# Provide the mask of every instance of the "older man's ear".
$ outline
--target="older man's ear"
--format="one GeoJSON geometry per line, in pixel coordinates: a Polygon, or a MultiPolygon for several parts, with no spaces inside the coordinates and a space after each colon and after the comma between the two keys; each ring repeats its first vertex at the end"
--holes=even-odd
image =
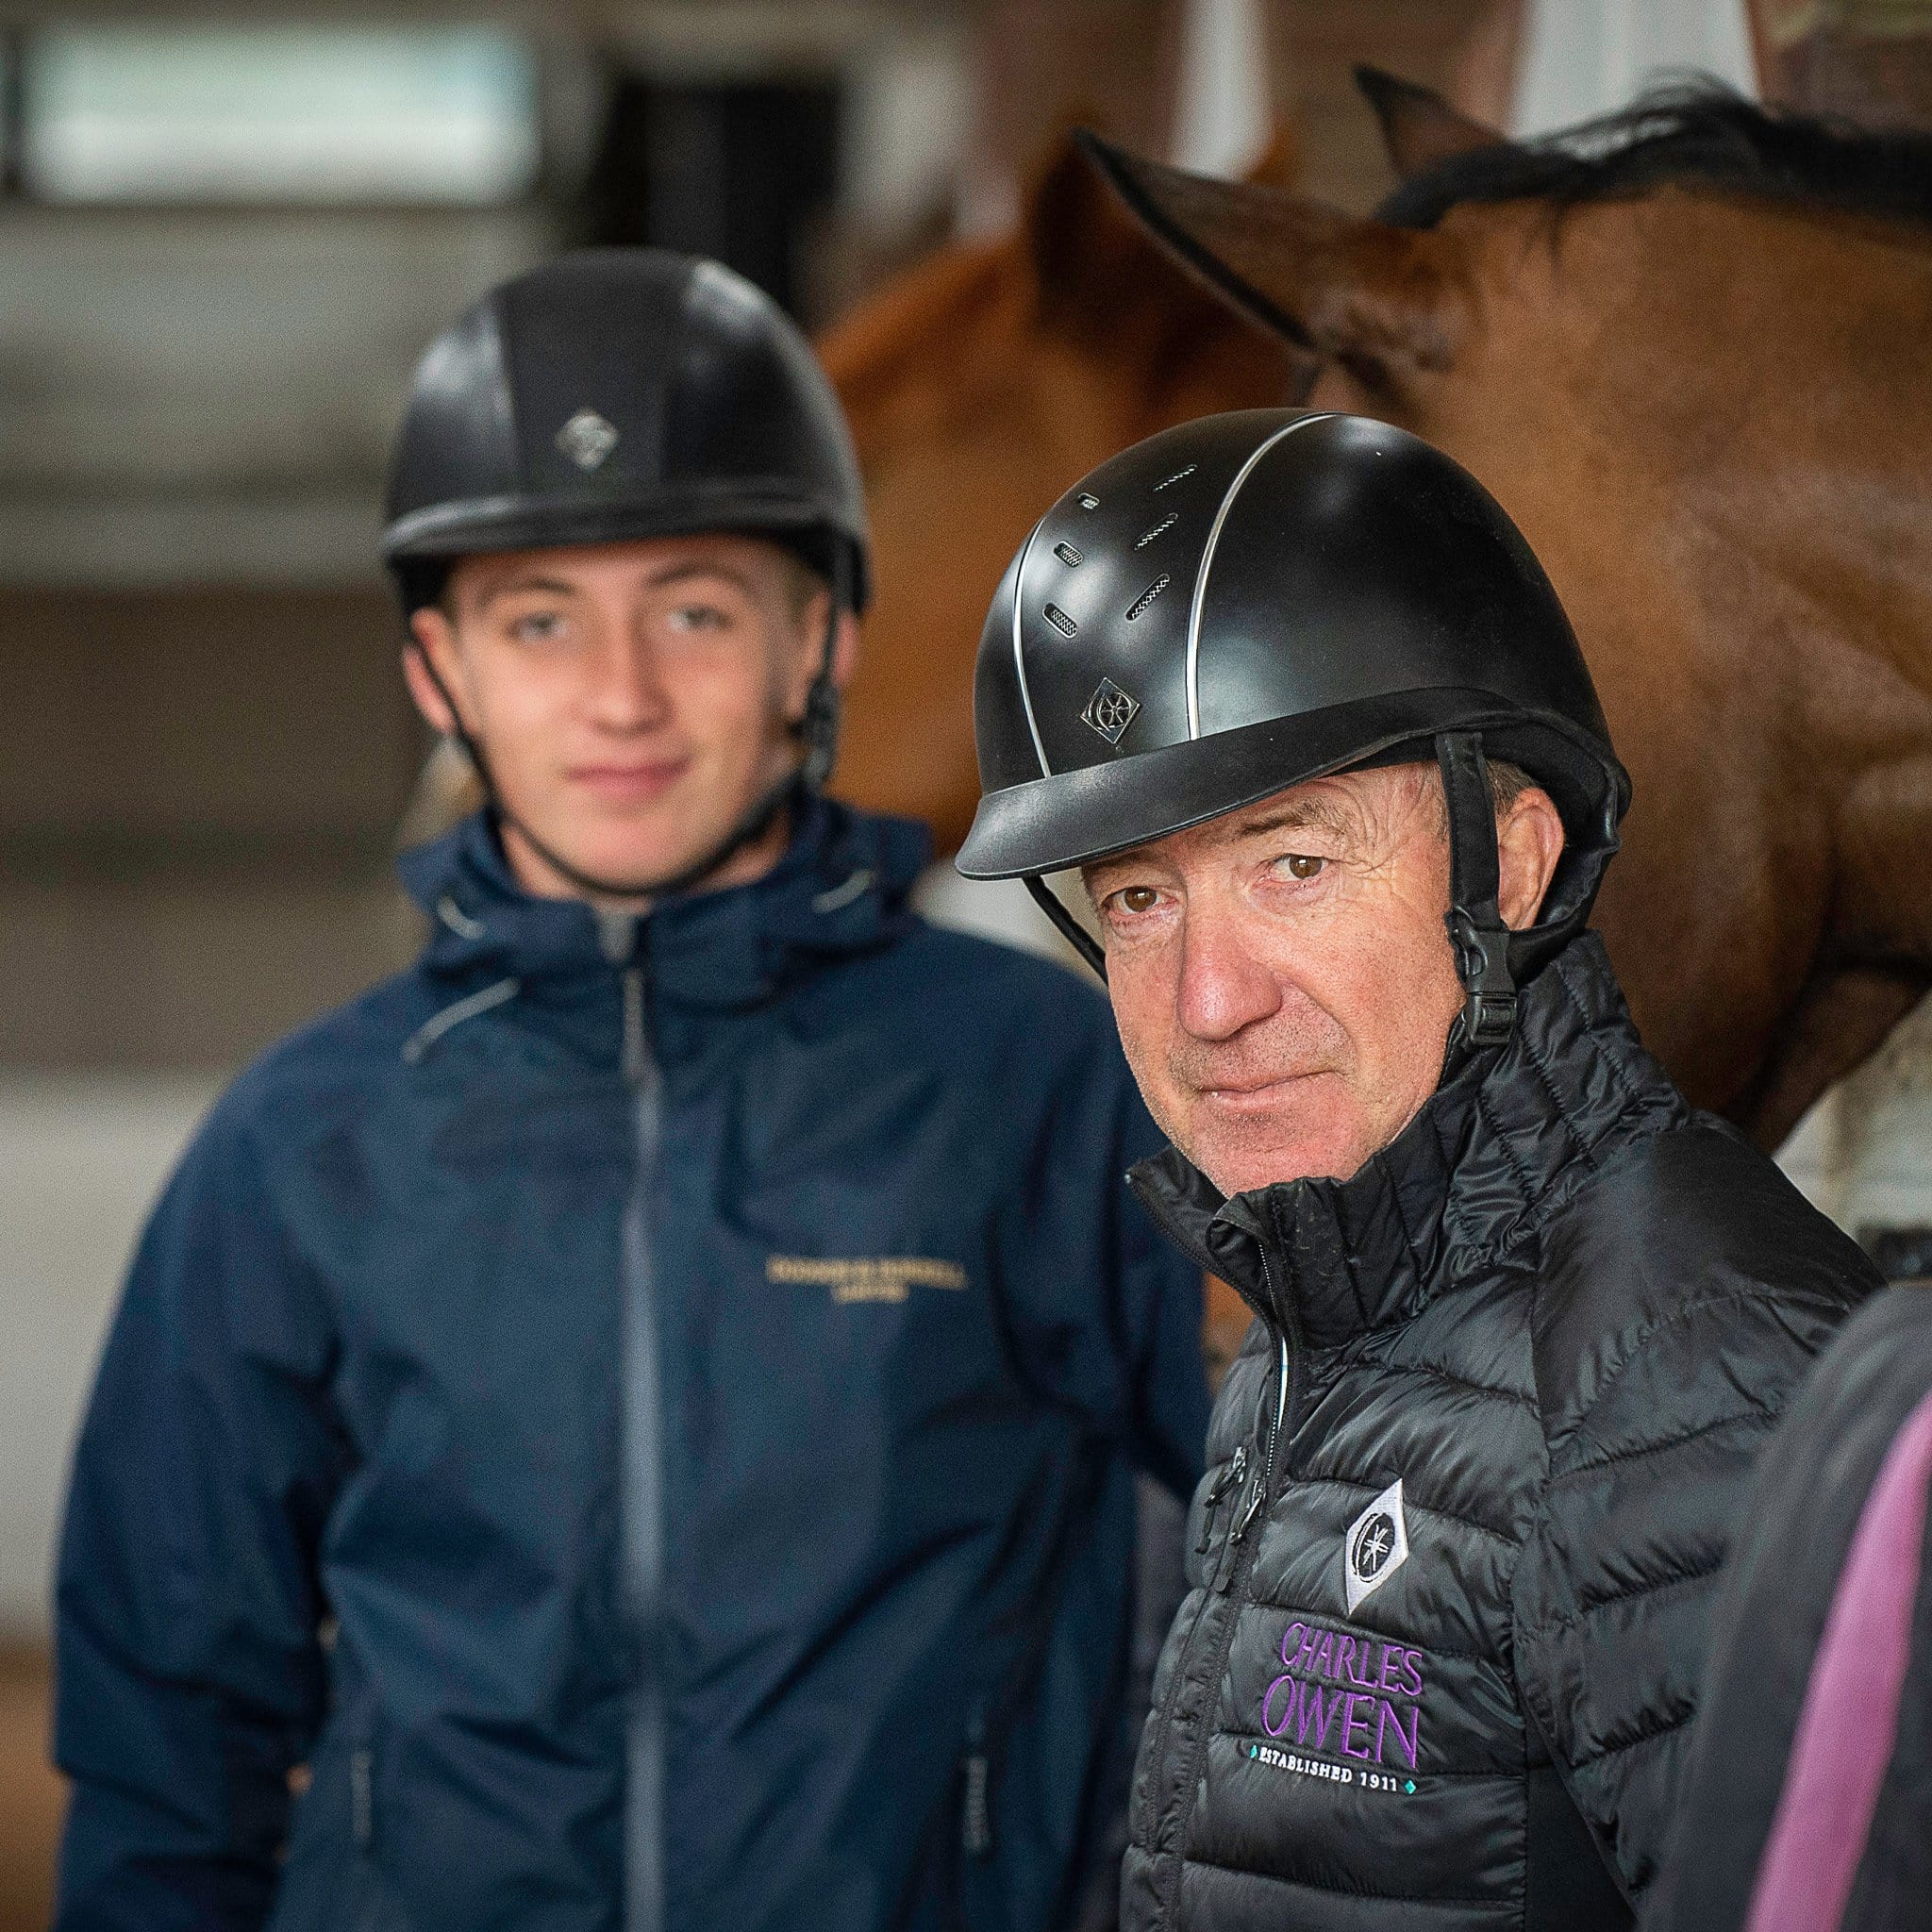
{"type": "Polygon", "coordinates": [[[1564,845],[1564,833],[1558,810],[1546,791],[1533,786],[1524,789],[1498,817],[1499,873],[1499,907],[1506,925],[1521,930],[1534,924],[1564,845]]]}

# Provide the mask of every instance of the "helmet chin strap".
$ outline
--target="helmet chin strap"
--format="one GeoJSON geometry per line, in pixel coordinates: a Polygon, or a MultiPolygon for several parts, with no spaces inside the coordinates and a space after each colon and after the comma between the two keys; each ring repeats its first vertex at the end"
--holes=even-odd
{"type": "Polygon", "coordinates": [[[1051,922],[1085,961],[1105,982],[1108,976],[1105,953],[1102,947],[1076,920],[1039,874],[1025,874],[1022,879],[1027,891],[1051,922]]]}
{"type": "Polygon", "coordinates": [[[833,675],[839,624],[845,608],[845,560],[841,553],[835,561],[825,634],[819,665],[808,692],[803,715],[788,727],[805,747],[802,760],[761,791],[715,843],[677,872],[647,879],[617,879],[590,873],[565,858],[508,808],[477,738],[471,732],[427,651],[410,629],[406,640],[441,699],[451,720],[450,731],[470,759],[482,784],[489,808],[501,824],[510,826],[546,864],[579,891],[597,898],[654,900],[688,891],[715,874],[741,851],[765,834],[788,805],[820,791],[827,780],[836,760],[841,701],[833,675]]]}

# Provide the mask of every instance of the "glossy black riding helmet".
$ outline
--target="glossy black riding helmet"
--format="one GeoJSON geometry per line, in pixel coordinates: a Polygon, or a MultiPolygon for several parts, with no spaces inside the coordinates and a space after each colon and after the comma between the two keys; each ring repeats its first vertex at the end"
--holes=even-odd
{"type": "Polygon", "coordinates": [[[1090,961],[1104,972],[1100,951],[1043,884],[1043,875],[1160,839],[1317,776],[1372,764],[1435,758],[1442,769],[1450,816],[1454,903],[1448,924],[1469,999],[1460,1024],[1466,1044],[1495,1043],[1513,1021],[1514,989],[1586,922],[1630,795],[1589,674],[1560,603],[1525,541],[1493,498],[1451,458],[1407,432],[1365,418],[1289,410],[1254,410],[1204,418],[1155,435],[1108,461],[1067,492],[1034,528],[1002,581],[981,639],[975,679],[975,719],[983,797],[957,865],[970,878],[1021,877],[1090,961]],[[1486,763],[1491,757],[1517,764],[1550,793],[1565,824],[1566,846],[1536,927],[1508,934],[1497,910],[1494,823],[1486,763]]]}
{"type": "MultiPolygon", "coordinates": [[[[432,343],[418,367],[391,457],[382,552],[406,614],[438,600],[456,558],[489,552],[708,532],[758,535],[791,550],[833,589],[824,658],[800,729],[806,758],[795,784],[823,785],[835,757],[839,704],[829,667],[839,616],[869,601],[868,535],[859,471],[839,399],[800,331],[764,293],[722,264],[658,249],[609,248],[566,254],[494,288],[432,343]]],[[[762,799],[721,849],[670,881],[591,880],[541,846],[566,875],[592,891],[644,893],[681,890],[763,829],[783,803],[783,792],[762,799]]],[[[481,750],[463,741],[501,813],[481,750]]]]}

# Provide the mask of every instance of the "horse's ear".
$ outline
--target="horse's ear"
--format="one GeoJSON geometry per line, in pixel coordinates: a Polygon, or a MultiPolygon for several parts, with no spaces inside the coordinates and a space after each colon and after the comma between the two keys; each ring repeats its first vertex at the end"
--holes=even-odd
{"type": "Polygon", "coordinates": [[[1024,203],[1022,235],[1045,316],[1079,326],[1108,314],[1148,262],[1147,236],[1084,158],[1070,129],[1062,131],[1033,179],[1024,203]]]}
{"type": "Polygon", "coordinates": [[[1376,115],[1389,157],[1398,175],[1406,182],[1451,159],[1485,148],[1507,144],[1507,136],[1459,112],[1437,92],[1366,64],[1354,68],[1355,81],[1376,115]]]}
{"type": "Polygon", "coordinates": [[[1131,155],[1084,129],[1074,138],[1131,210],[1159,242],[1230,304],[1291,342],[1376,386],[1409,372],[1449,367],[1460,308],[1451,242],[1436,232],[1405,230],[1357,219],[1275,188],[1196,176],[1131,155]]]}

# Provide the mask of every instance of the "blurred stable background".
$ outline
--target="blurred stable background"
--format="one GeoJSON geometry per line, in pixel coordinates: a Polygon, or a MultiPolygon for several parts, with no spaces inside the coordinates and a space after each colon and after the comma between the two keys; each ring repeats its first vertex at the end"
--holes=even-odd
{"type": "MultiPolygon", "coordinates": [[[[887,6],[860,0],[693,0],[675,6],[15,8],[0,13],[0,1932],[44,1924],[60,1790],[45,1761],[47,1572],[69,1443],[129,1243],[161,1174],[221,1082],[270,1040],[400,963],[416,938],[389,872],[426,746],[396,676],[397,623],[374,562],[385,445],[413,359],[431,334],[490,283],[567,244],[653,242],[723,258],[822,330],[940,244],[1010,228],[1058,127],[1090,117],[1142,149],[1222,173],[1288,151],[1300,187],[1351,210],[1368,209],[1393,181],[1348,72],[1363,59],[1436,87],[1491,123],[1531,133],[1622,102],[1656,69],[1698,67],[1749,90],[1877,115],[1921,97],[1925,6],[1703,5],[1696,0],[963,0],[887,6]]],[[[1824,1111],[1787,1156],[1817,1193],[1843,1192],[1847,1139],[1824,1111]]],[[[1898,1155],[1865,1163],[1868,1192],[1924,1170],[1898,1155]]],[[[1924,1108],[1910,1078],[1892,1112],[1924,1108]]]]}

